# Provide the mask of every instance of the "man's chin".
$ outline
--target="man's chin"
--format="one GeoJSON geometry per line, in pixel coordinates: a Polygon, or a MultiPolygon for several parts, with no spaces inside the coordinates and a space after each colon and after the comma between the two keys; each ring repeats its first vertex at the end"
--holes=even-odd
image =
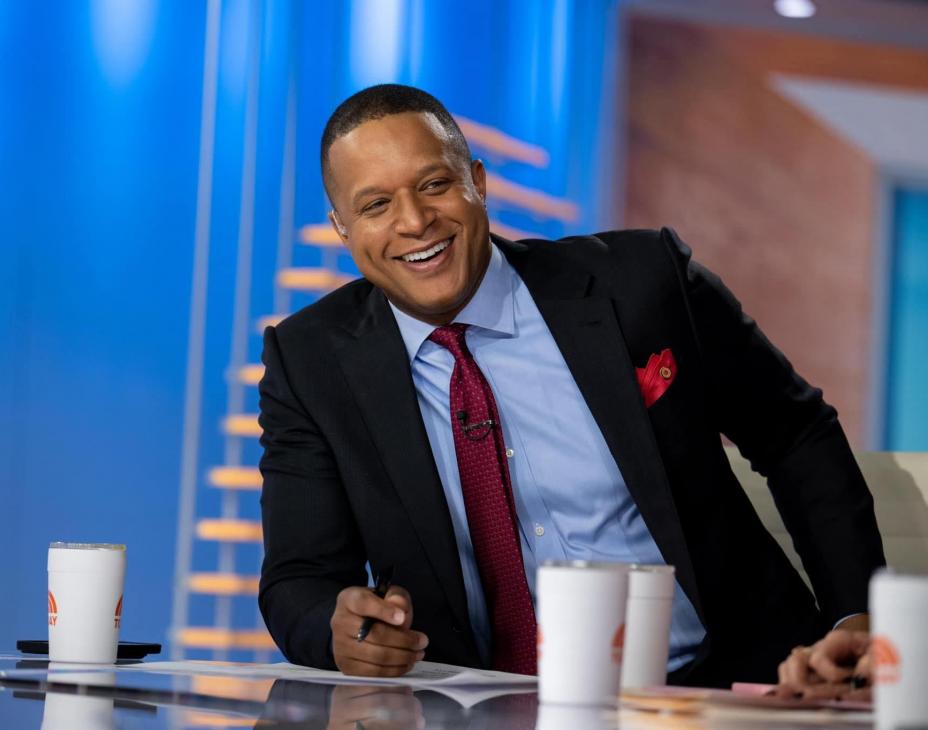
{"type": "Polygon", "coordinates": [[[414,318],[431,324],[440,325],[450,323],[457,314],[463,309],[464,303],[457,300],[447,300],[427,302],[419,302],[414,304],[406,302],[398,302],[394,300],[394,304],[405,313],[414,318]]]}

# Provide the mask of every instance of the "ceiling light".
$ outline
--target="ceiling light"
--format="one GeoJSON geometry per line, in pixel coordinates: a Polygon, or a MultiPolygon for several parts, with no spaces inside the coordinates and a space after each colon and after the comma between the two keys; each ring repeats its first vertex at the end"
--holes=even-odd
{"type": "Polygon", "coordinates": [[[815,4],[810,0],[775,0],[774,7],[777,13],[783,17],[792,18],[807,18],[811,17],[815,14],[816,10],[815,4]]]}

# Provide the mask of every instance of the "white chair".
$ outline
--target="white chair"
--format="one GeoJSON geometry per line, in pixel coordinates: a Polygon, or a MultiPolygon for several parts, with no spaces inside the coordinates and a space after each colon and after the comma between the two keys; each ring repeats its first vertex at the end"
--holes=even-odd
{"type": "MultiPolygon", "coordinates": [[[[896,570],[928,575],[928,452],[857,452],[856,457],[874,498],[876,514],[888,565],[896,570]]],[[[808,584],[808,578],[794,549],[790,538],[776,509],[764,478],[752,471],[749,464],[734,447],[727,447],[726,451],[734,473],[743,486],[760,518],[808,584]]]]}

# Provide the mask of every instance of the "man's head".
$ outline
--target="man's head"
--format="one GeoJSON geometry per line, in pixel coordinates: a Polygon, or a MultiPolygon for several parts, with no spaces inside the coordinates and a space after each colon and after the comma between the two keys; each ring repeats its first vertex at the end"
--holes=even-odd
{"type": "Polygon", "coordinates": [[[490,253],[488,221],[485,208],[486,184],[484,167],[479,160],[472,161],[466,140],[452,117],[436,98],[418,89],[397,85],[382,85],[365,89],[343,102],[329,118],[321,142],[321,163],[324,184],[333,208],[329,218],[362,274],[386,294],[397,307],[422,320],[437,324],[449,322],[470,299],[484,274],[490,253]]]}

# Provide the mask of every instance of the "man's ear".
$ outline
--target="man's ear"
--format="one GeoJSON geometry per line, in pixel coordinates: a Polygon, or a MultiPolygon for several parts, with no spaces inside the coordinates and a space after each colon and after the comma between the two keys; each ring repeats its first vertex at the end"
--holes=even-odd
{"type": "Polygon", "coordinates": [[[348,231],[339,219],[336,211],[333,208],[328,214],[328,218],[333,227],[343,244],[347,245],[348,237],[348,231]]]}
{"type": "Polygon", "coordinates": [[[476,158],[471,161],[471,172],[473,183],[485,205],[487,196],[486,179],[486,172],[482,160],[476,158]]]}

